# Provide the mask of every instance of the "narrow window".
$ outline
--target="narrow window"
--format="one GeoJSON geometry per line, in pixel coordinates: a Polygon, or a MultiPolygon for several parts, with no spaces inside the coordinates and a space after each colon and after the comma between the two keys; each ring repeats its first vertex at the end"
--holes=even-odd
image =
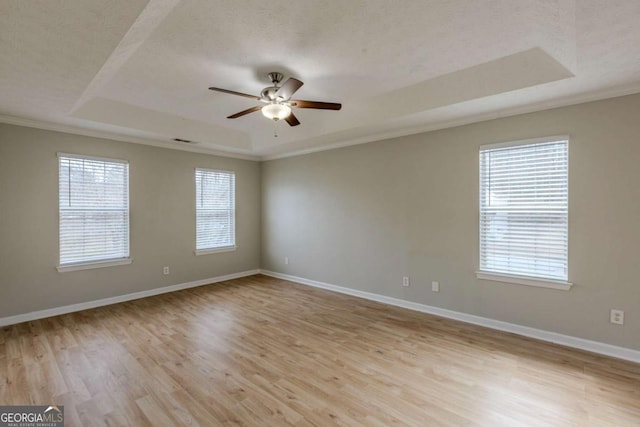
{"type": "Polygon", "coordinates": [[[568,275],[568,140],[551,139],[541,142],[526,142],[482,146],[480,151],[480,272],[565,281],[568,275]]]}
{"type": "Polygon", "coordinates": [[[202,169],[198,168],[195,172],[196,190],[196,254],[235,249],[235,174],[232,172],[202,169]]]}
{"type": "Polygon", "coordinates": [[[59,267],[99,262],[125,260],[129,257],[129,166],[126,161],[96,158],[66,154],[59,154],[59,267]]]}

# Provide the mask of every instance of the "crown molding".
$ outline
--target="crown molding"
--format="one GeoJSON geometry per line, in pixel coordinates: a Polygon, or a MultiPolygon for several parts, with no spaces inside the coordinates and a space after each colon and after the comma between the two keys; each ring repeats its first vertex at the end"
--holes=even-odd
{"type": "Polygon", "coordinates": [[[223,157],[233,158],[256,161],[261,160],[259,156],[231,151],[215,149],[211,149],[195,145],[179,145],[167,141],[131,136],[105,131],[90,129],[69,125],[39,120],[0,114],[0,123],[15,125],[78,135],[146,145],[162,148],[199,153],[223,157]]]}
{"type": "Polygon", "coordinates": [[[179,145],[166,141],[120,134],[112,132],[90,129],[69,125],[40,120],[0,114],[0,123],[22,126],[86,136],[147,145],[164,148],[238,159],[257,161],[267,161],[299,156],[372,142],[429,132],[497,119],[575,105],[608,99],[640,93],[640,84],[636,83],[630,85],[542,102],[520,107],[507,108],[488,113],[483,113],[447,121],[430,124],[398,129],[346,140],[336,143],[270,155],[250,154],[237,152],[232,149],[226,150],[205,148],[197,145],[179,145]]]}
{"type": "Polygon", "coordinates": [[[483,113],[443,122],[400,129],[390,131],[347,140],[339,143],[323,145],[319,147],[312,147],[279,154],[261,156],[260,161],[267,161],[293,157],[373,142],[434,131],[503,118],[586,103],[630,95],[640,93],[640,84],[636,84],[579,95],[557,99],[520,107],[507,108],[488,113],[483,113]]]}

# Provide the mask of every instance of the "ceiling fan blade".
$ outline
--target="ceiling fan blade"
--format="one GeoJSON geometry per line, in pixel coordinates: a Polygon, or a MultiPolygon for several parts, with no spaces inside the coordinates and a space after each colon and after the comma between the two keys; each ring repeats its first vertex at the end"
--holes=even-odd
{"type": "Polygon", "coordinates": [[[294,78],[290,78],[276,91],[275,96],[280,97],[285,100],[288,100],[303,84],[303,82],[294,78]]]}
{"type": "Polygon", "coordinates": [[[261,100],[261,98],[257,96],[247,94],[229,90],[220,88],[213,87],[209,87],[209,90],[216,91],[229,94],[236,95],[253,99],[257,100],[261,100]]]}
{"type": "Polygon", "coordinates": [[[342,106],[340,103],[319,102],[315,101],[293,100],[290,102],[292,106],[299,108],[325,109],[332,110],[340,110],[342,106]]]}
{"type": "Polygon", "coordinates": [[[227,117],[229,119],[234,119],[243,116],[247,114],[261,110],[262,106],[257,106],[250,108],[234,114],[227,117]]]}
{"type": "Polygon", "coordinates": [[[291,126],[296,126],[300,124],[300,123],[296,116],[295,116],[292,111],[285,119],[286,122],[291,126]]]}

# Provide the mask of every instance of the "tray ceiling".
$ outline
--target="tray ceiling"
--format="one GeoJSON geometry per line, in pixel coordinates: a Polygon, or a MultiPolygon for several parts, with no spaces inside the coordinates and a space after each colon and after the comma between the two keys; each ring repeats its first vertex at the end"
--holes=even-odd
{"type": "Polygon", "coordinates": [[[466,1],[300,1],[112,0],[108,2],[95,0],[38,1],[5,0],[0,7],[0,121],[66,130],[176,148],[256,158],[268,158],[323,149],[585,101],[640,91],[640,2],[634,1],[466,1]],[[295,110],[302,124],[294,128],[278,122],[278,137],[274,139],[274,124],[257,112],[231,121],[226,116],[255,105],[252,100],[206,90],[211,85],[256,95],[269,84],[266,72],[277,71],[305,82],[296,98],[343,103],[342,111],[295,110]],[[173,142],[174,137],[196,141],[196,146],[173,142]]]}

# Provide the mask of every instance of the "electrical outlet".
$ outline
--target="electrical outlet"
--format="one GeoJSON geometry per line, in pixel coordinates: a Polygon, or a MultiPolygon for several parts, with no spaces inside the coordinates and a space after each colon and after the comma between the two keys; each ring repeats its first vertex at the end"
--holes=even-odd
{"type": "Polygon", "coordinates": [[[432,281],[431,285],[432,287],[432,291],[435,292],[439,292],[439,282],[437,281],[432,281]]]}
{"type": "Polygon", "coordinates": [[[623,325],[624,323],[624,311],[622,310],[615,309],[611,309],[610,314],[610,323],[614,324],[623,325]]]}
{"type": "Polygon", "coordinates": [[[409,277],[405,276],[404,278],[403,276],[402,286],[406,287],[410,286],[410,282],[409,277]]]}
{"type": "Polygon", "coordinates": [[[170,273],[170,271],[169,266],[164,266],[163,269],[163,275],[169,275],[170,273]]]}
{"type": "Polygon", "coordinates": [[[287,257],[285,257],[284,260],[285,265],[288,265],[289,263],[289,258],[287,257]]]}

